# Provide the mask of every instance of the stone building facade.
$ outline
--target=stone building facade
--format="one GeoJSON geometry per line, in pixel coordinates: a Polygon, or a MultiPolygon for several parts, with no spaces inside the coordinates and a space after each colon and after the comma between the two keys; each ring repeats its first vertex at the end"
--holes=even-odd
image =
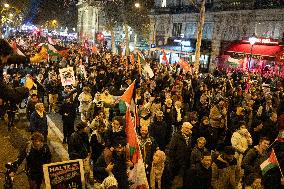
{"type": "Polygon", "coordinates": [[[94,38],[96,33],[104,30],[104,18],[99,5],[99,0],[79,0],[77,5],[78,13],[77,31],[78,31],[80,39],[92,39],[94,38]]]}
{"type": "MultiPolygon", "coordinates": [[[[282,2],[275,0],[276,4],[271,4],[264,9],[262,7],[258,0],[247,1],[237,0],[215,0],[214,2],[211,0],[207,0],[206,7],[207,9],[205,22],[203,32],[203,39],[211,42],[211,60],[213,60],[219,55],[222,42],[228,42],[238,40],[255,35],[258,37],[270,38],[282,40],[284,29],[284,10],[279,8],[284,6],[282,2]]],[[[196,38],[196,34],[199,17],[199,15],[196,7],[190,5],[188,0],[155,0],[155,7],[152,11],[151,18],[151,43],[159,45],[164,45],[168,43],[169,39],[181,38],[188,39],[192,39],[196,38]]]]}

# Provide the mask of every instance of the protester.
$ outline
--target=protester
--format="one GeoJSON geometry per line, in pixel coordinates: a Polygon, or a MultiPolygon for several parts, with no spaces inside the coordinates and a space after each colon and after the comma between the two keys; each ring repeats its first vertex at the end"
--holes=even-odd
{"type": "Polygon", "coordinates": [[[88,156],[90,152],[88,135],[85,131],[86,127],[87,127],[86,123],[82,122],[81,122],[76,125],[76,131],[72,133],[68,141],[68,149],[69,159],[73,160],[78,159],[86,159],[88,156]]]}
{"type": "Polygon", "coordinates": [[[27,145],[20,153],[17,160],[12,164],[15,166],[15,172],[25,159],[27,163],[26,168],[26,173],[28,177],[30,188],[31,189],[40,189],[41,187],[44,175],[43,174],[43,165],[51,162],[51,153],[48,146],[44,141],[44,136],[40,133],[35,131],[32,135],[31,140],[27,145]]]}
{"type": "Polygon", "coordinates": [[[169,144],[168,150],[169,166],[168,164],[172,182],[172,186],[181,187],[183,186],[183,183],[186,170],[190,167],[190,154],[192,149],[191,144],[191,133],[192,125],[188,122],[184,122],[182,125],[181,130],[176,133],[175,134],[172,138],[169,144]]]}
{"type": "MultiPolygon", "coordinates": [[[[276,74],[265,74],[264,70],[259,73],[249,72],[240,68],[230,69],[216,68],[213,73],[196,74],[194,70],[187,72],[178,64],[164,65],[147,58],[138,65],[136,61],[129,63],[126,56],[114,55],[105,50],[99,49],[95,52],[91,52],[86,48],[74,43],[66,45],[70,49],[65,57],[60,56],[54,57],[50,54],[48,60],[44,59],[36,62],[16,66],[6,61],[12,52],[10,48],[0,49],[1,63],[5,64],[5,74],[1,74],[0,81],[0,96],[4,101],[2,105],[7,104],[10,99],[12,103],[16,104],[26,97],[27,88],[13,89],[11,87],[26,86],[25,80],[35,78],[35,83],[31,82],[30,87],[43,102],[46,94],[50,111],[48,115],[51,120],[56,119],[56,114],[57,105],[61,105],[59,112],[62,116],[64,138],[63,143],[67,142],[70,159],[88,159],[90,151],[93,164],[94,174],[99,186],[106,187],[129,188],[128,180],[133,172],[129,160],[135,151],[133,147],[126,148],[128,141],[137,141],[143,162],[150,186],[157,188],[214,188],[237,188],[235,186],[260,187],[252,182],[246,183],[247,176],[260,172],[260,164],[264,162],[273,148],[281,165],[260,177],[264,187],[270,189],[268,185],[281,186],[280,167],[283,171],[283,156],[278,134],[282,129],[283,115],[283,78],[276,74]],[[126,132],[127,125],[124,120],[127,107],[131,110],[132,121],[136,131],[133,136],[126,132]],[[130,104],[126,103],[121,96],[135,79],[135,85],[130,104]],[[76,111],[78,107],[81,114],[81,121],[85,122],[74,131],[74,124],[78,122],[76,118],[76,111]],[[65,75],[59,70],[66,66],[71,66],[75,74],[65,75]],[[143,69],[145,61],[153,71],[154,76],[150,78],[148,72],[143,69]],[[68,75],[76,79],[75,83],[65,86],[68,75]],[[163,165],[163,158],[159,150],[165,151],[166,157],[163,165]],[[237,174],[240,164],[245,169],[237,174]],[[113,184],[101,185],[109,181],[113,184]],[[210,157],[206,149],[211,150],[210,157]],[[236,168],[235,161],[237,157],[238,163],[236,168]],[[209,180],[211,173],[213,182],[209,180]],[[90,130],[89,136],[85,130],[90,130]],[[272,145],[268,149],[270,141],[272,145]],[[240,178],[244,170],[244,176],[240,178]],[[109,163],[112,158],[113,164],[109,163]]],[[[46,114],[34,107],[39,101],[31,91],[31,98],[28,103],[27,110],[27,117],[30,122],[30,128],[32,132],[39,131],[47,138],[47,125],[45,121],[46,114]]],[[[32,38],[21,36],[24,52],[32,56],[41,49],[35,43],[46,42],[44,37],[32,38]]]]}
{"type": "Polygon", "coordinates": [[[234,188],[232,189],[237,189],[239,183],[240,177],[240,169],[237,165],[237,161],[234,156],[235,155],[235,151],[233,147],[229,146],[225,147],[222,154],[218,156],[218,157],[214,162],[212,165],[212,187],[215,189],[221,189],[219,188],[225,189],[229,189],[234,188]]]}
{"type": "Polygon", "coordinates": [[[32,133],[37,132],[41,133],[44,137],[44,141],[46,142],[47,140],[48,130],[48,126],[47,119],[43,103],[38,103],[35,105],[35,109],[36,111],[32,113],[30,120],[30,124],[29,131],[32,133]]]}

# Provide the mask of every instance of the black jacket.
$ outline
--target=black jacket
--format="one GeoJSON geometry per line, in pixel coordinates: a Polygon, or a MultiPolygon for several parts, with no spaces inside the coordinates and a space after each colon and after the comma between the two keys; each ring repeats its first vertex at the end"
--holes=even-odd
{"type": "Polygon", "coordinates": [[[31,142],[27,144],[27,145],[20,153],[15,163],[13,163],[16,167],[16,168],[20,166],[24,159],[26,159],[27,163],[26,169],[27,171],[27,175],[33,179],[42,179],[43,177],[43,164],[47,164],[51,162],[51,153],[49,148],[47,144],[44,144],[42,148],[39,150],[35,149],[32,144],[31,142]]]}
{"type": "Polygon", "coordinates": [[[186,175],[186,177],[184,185],[184,189],[193,189],[191,188],[198,189],[212,189],[211,183],[212,175],[212,169],[211,167],[207,169],[200,163],[199,163],[193,168],[189,169],[186,175]]]}
{"type": "Polygon", "coordinates": [[[168,124],[164,121],[159,122],[161,121],[154,120],[150,127],[150,134],[155,140],[161,150],[164,151],[166,147],[170,140],[172,131],[172,126],[168,124]]]}
{"type": "Polygon", "coordinates": [[[90,143],[92,153],[91,154],[91,159],[93,160],[94,164],[102,153],[105,147],[105,145],[99,142],[96,134],[93,133],[91,136],[90,143]]]}
{"type": "Polygon", "coordinates": [[[178,176],[176,175],[183,176],[184,176],[185,171],[189,168],[190,163],[191,145],[191,136],[189,136],[189,140],[187,145],[186,142],[185,138],[180,131],[176,133],[175,134],[172,138],[169,144],[167,152],[168,154],[170,169],[172,173],[173,176],[178,176]]]}
{"type": "Polygon", "coordinates": [[[43,117],[40,117],[40,116],[37,112],[36,110],[34,113],[32,113],[30,120],[30,132],[39,132],[43,134],[43,135],[47,135],[48,131],[48,127],[46,114],[44,113],[43,117]]]}
{"type": "Polygon", "coordinates": [[[88,138],[88,134],[84,132],[79,132],[77,131],[73,133],[72,134],[69,140],[68,141],[68,149],[69,159],[73,160],[76,159],[84,159],[87,157],[90,150],[90,146],[88,138]]]}

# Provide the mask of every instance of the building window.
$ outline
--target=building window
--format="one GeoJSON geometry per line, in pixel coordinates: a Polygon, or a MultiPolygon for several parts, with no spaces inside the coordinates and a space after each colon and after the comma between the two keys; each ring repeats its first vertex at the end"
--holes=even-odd
{"type": "Polygon", "coordinates": [[[167,5],[166,0],[161,0],[161,7],[166,7],[167,5]]]}
{"type": "Polygon", "coordinates": [[[193,23],[186,23],[185,32],[185,38],[195,38],[195,34],[197,27],[197,23],[195,22],[191,22],[193,23]]]}
{"type": "Polygon", "coordinates": [[[182,23],[174,23],[173,26],[173,31],[172,35],[173,33],[173,37],[180,37],[181,33],[182,25],[182,23]]]}

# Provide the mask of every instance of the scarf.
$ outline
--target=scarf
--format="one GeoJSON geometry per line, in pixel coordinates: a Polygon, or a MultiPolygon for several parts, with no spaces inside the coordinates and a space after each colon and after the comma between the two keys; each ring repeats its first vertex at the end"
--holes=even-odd
{"type": "Polygon", "coordinates": [[[177,122],[181,122],[182,119],[181,114],[181,108],[179,108],[175,107],[177,112],[177,122]]]}

